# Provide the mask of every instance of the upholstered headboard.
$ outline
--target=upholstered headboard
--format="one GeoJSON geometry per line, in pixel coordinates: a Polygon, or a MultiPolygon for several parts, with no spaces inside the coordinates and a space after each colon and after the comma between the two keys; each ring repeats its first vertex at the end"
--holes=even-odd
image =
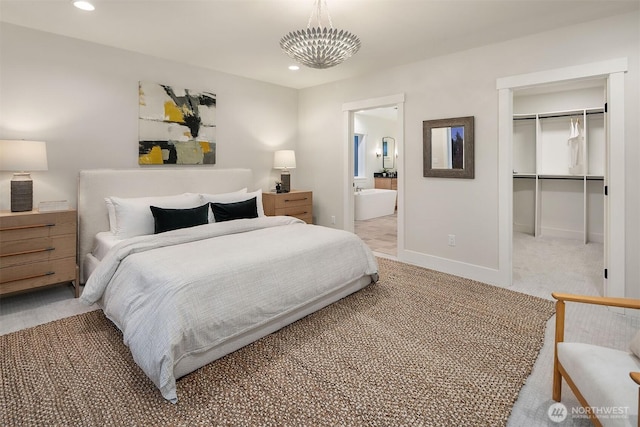
{"type": "MultiPolygon", "coordinates": [[[[104,198],[109,196],[128,197],[161,196],[178,194],[187,192],[214,194],[235,191],[245,187],[251,191],[254,185],[251,169],[172,168],[162,169],[153,169],[109,169],[83,170],[79,172],[78,195],[79,253],[78,262],[82,270],[85,257],[93,248],[95,235],[99,232],[109,230],[108,214],[104,198]]],[[[82,271],[80,277],[84,277],[82,271]]]]}

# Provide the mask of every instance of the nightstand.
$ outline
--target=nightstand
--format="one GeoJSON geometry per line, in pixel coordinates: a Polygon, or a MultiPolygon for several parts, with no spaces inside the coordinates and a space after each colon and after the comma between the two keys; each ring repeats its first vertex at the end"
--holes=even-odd
{"type": "Polygon", "coordinates": [[[313,222],[312,201],[312,191],[292,190],[288,193],[272,193],[274,192],[263,193],[262,197],[265,214],[269,216],[283,215],[296,217],[310,224],[313,222]]]}
{"type": "Polygon", "coordinates": [[[16,293],[65,282],[74,282],[75,297],[79,297],[80,293],[76,257],[77,215],[75,209],[51,212],[40,212],[36,211],[18,212],[0,211],[0,296],[16,293]]]}

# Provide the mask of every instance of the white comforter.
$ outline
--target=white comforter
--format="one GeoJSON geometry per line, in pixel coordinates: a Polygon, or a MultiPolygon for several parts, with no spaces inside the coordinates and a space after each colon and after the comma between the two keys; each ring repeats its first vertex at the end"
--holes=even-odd
{"type": "Polygon", "coordinates": [[[88,304],[100,302],[106,315],[122,332],[136,362],[160,390],[164,397],[173,402],[177,401],[174,367],[180,358],[208,350],[228,339],[299,307],[365,275],[377,276],[377,263],[369,248],[355,235],[344,231],[310,225],[291,217],[263,217],[210,224],[153,235],[131,238],[113,247],[87,281],[81,299],[88,304]]]}

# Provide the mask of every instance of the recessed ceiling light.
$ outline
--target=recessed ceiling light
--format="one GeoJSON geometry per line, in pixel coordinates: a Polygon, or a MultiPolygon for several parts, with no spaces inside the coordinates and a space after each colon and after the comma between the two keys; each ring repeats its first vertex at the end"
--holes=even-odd
{"type": "Polygon", "coordinates": [[[73,2],[74,6],[80,9],[87,11],[91,11],[95,10],[95,7],[88,1],[81,0],[77,0],[73,2]]]}
{"type": "Polygon", "coordinates": [[[301,68],[297,65],[292,65],[288,67],[289,70],[296,71],[300,69],[301,68]]]}

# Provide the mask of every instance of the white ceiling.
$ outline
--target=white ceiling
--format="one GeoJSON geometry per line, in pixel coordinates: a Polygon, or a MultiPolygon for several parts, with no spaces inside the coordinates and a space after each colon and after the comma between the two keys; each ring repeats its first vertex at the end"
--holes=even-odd
{"type": "Polygon", "coordinates": [[[640,0],[327,0],[334,27],[351,31],[360,37],[363,46],[356,55],[342,64],[327,70],[317,70],[304,67],[294,73],[286,68],[295,62],[279,49],[279,39],[288,32],[306,27],[314,4],[314,0],[93,0],[97,10],[88,13],[75,8],[70,0],[0,0],[0,21],[76,38],[294,88],[304,88],[360,75],[376,69],[409,63],[436,56],[639,9],[640,0]]]}

